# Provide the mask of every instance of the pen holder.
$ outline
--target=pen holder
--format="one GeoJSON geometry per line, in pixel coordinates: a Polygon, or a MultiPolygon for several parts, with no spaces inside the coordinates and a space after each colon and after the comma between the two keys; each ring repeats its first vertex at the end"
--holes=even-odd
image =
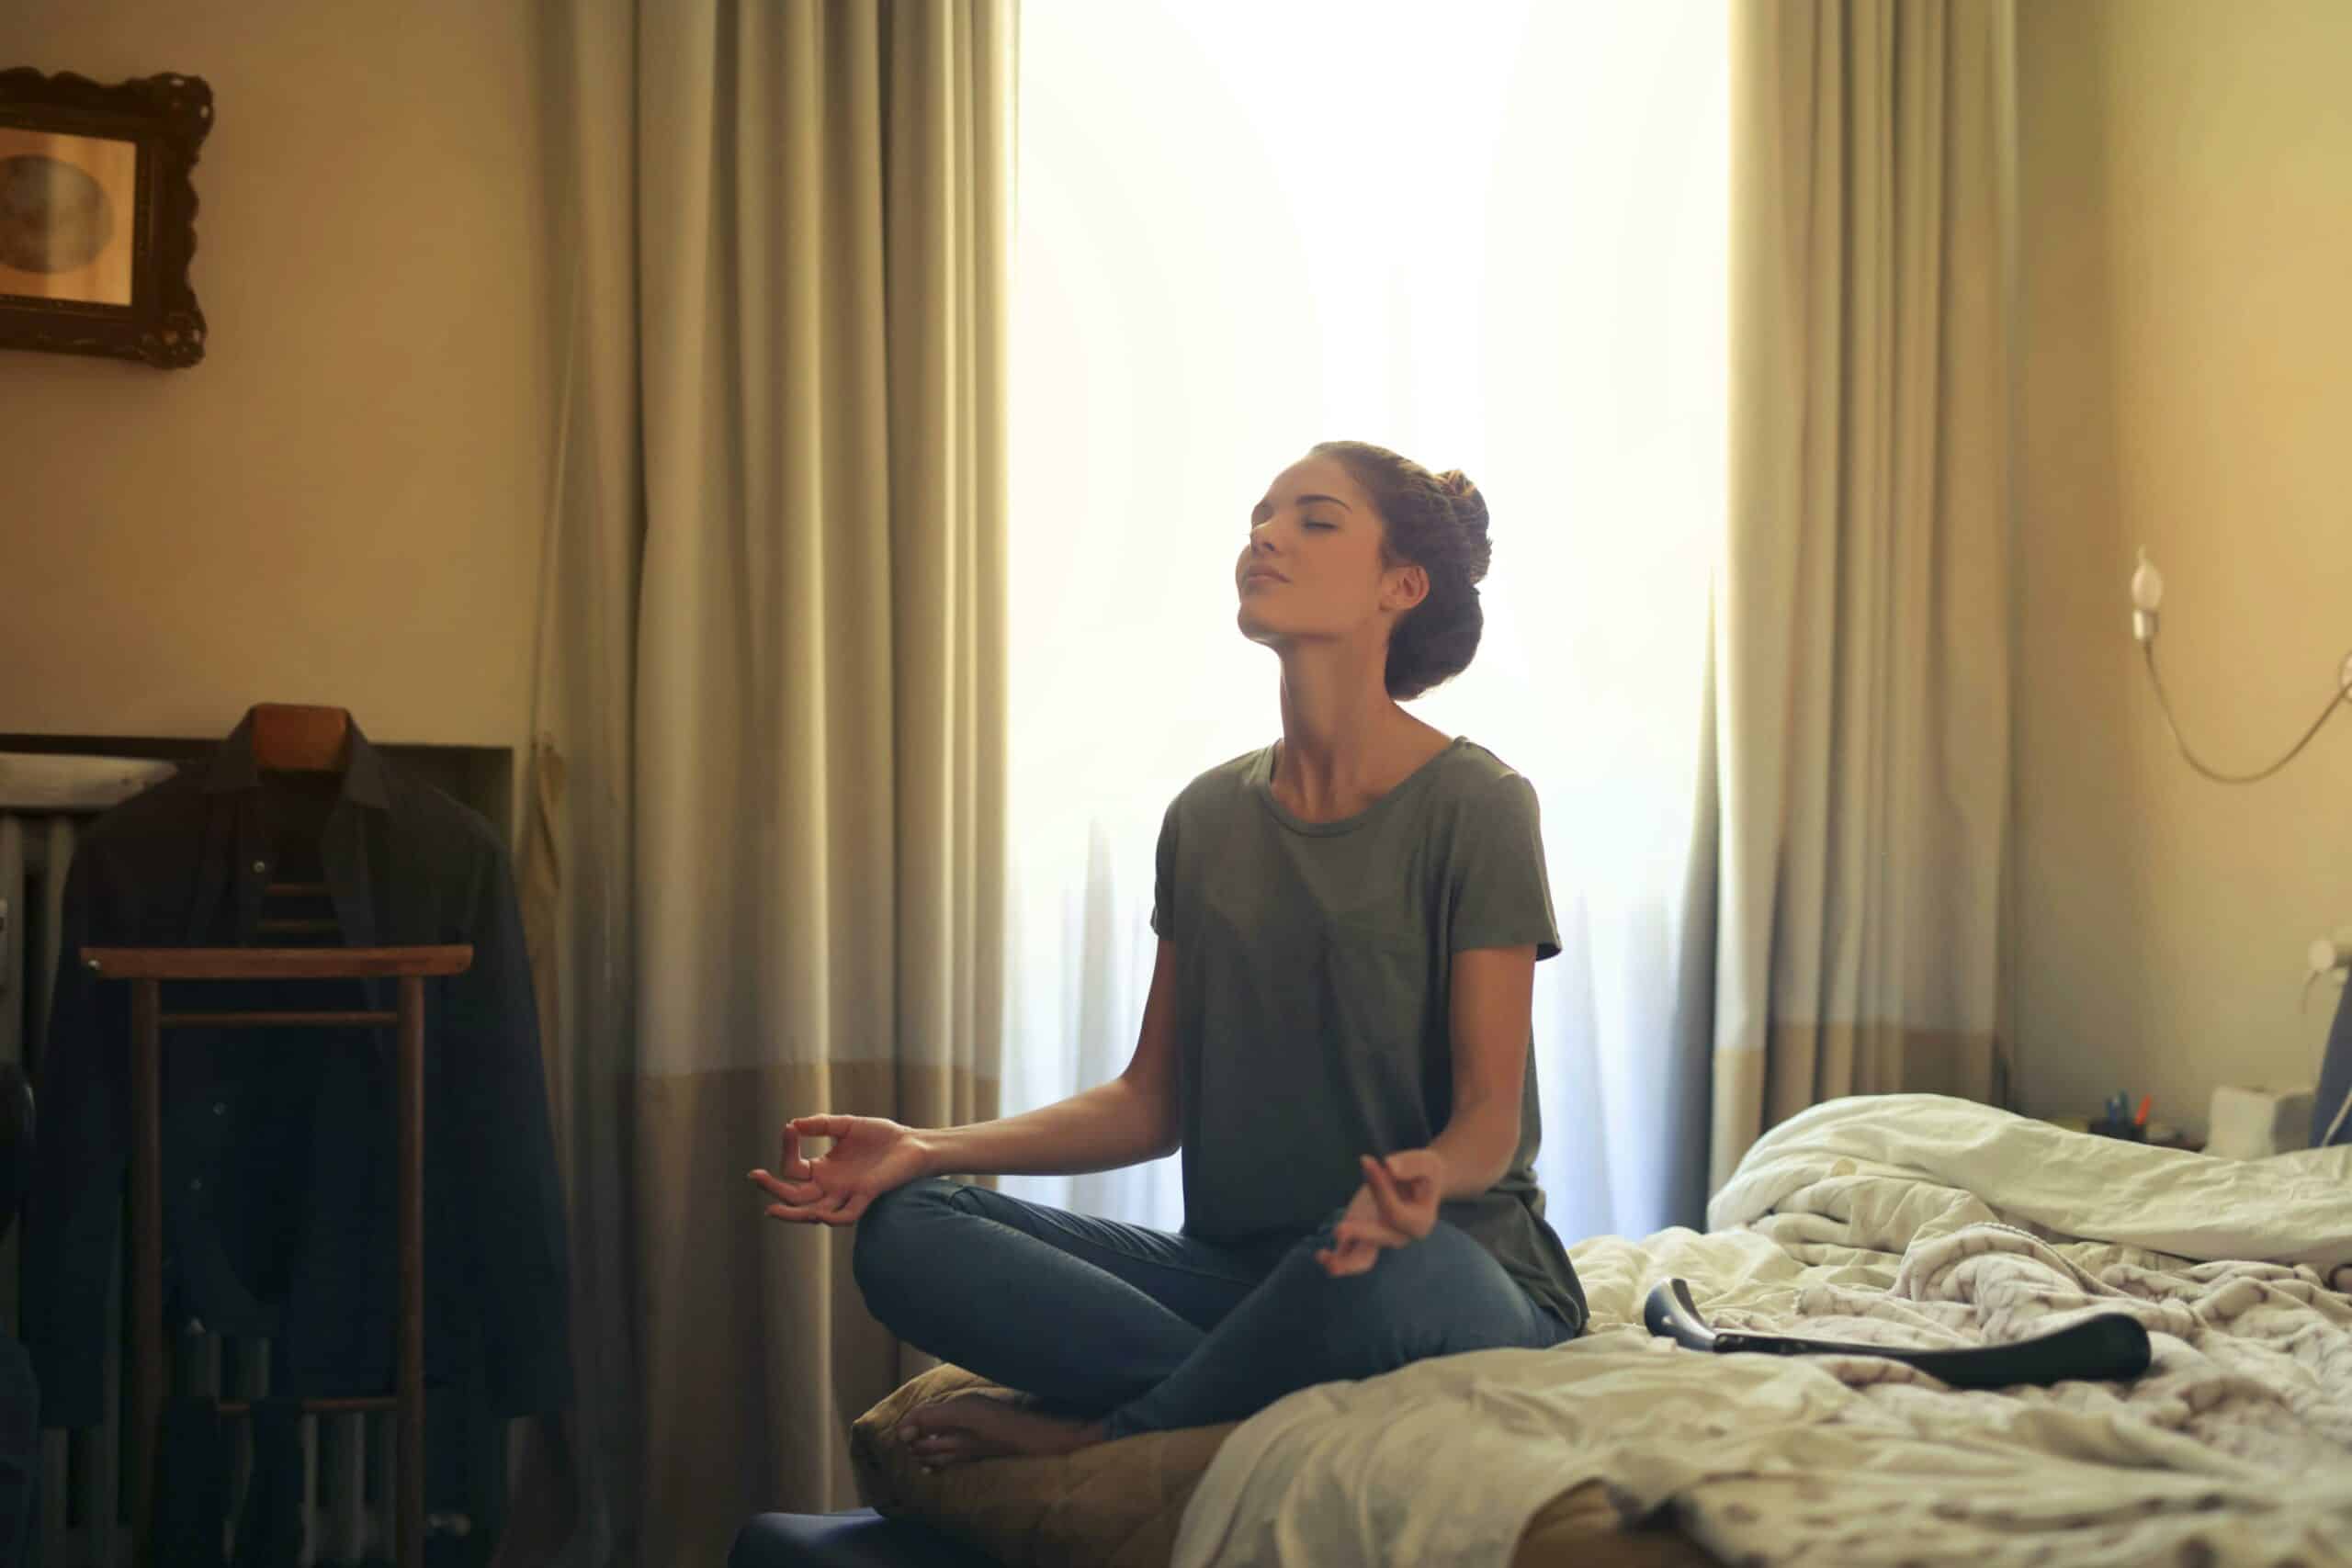
{"type": "Polygon", "coordinates": [[[2144,1126],[2127,1119],[2123,1120],[2098,1119],[2088,1122],[2087,1130],[2095,1134],[2133,1142],[2146,1142],[2146,1133],[2144,1126]]]}

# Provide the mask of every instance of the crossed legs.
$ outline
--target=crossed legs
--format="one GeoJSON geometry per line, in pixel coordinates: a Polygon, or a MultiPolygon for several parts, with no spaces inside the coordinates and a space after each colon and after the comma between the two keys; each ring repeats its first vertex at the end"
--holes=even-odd
{"type": "Polygon", "coordinates": [[[1238,1248],[1069,1212],[937,1179],[898,1189],[872,1205],[857,1225],[854,1272],[870,1311],[897,1335],[941,1359],[1038,1399],[1031,1410],[973,1395],[931,1406],[911,1419],[918,1453],[937,1463],[1009,1452],[1059,1451],[1107,1438],[1239,1419],[1283,1394],[1317,1382],[1373,1376],[1429,1356],[1489,1348],[1546,1348],[1566,1336],[1566,1325],[1528,1298],[1477,1242],[1447,1223],[1353,1277],[1331,1278],[1313,1259],[1338,1213],[1316,1232],[1238,1248]]]}

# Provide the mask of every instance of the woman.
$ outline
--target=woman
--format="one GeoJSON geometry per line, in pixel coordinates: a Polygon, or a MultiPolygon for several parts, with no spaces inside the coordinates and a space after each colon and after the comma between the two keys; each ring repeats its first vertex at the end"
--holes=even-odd
{"type": "Polygon", "coordinates": [[[854,1275],[876,1319],[922,1349],[1035,1398],[1020,1404],[969,1393],[919,1410],[902,1431],[926,1464],[1069,1450],[1140,1432],[1235,1420],[1308,1383],[1371,1376],[1423,1357],[1492,1347],[1547,1348],[1582,1332],[1587,1305],[1531,1173],[1540,1134],[1531,1037],[1532,964],[1558,952],[1532,787],[1487,750],[1423,724],[1398,706],[1469,665],[1484,623],[1476,590],[1490,560],[1485,501],[1459,471],[1438,475],[1376,446],[1335,441],[1285,469],[1254,510],[1236,570],[1239,628],[1280,657],[1281,740],[1201,774],[1169,807],[1159,840],[1153,929],[1160,940],[1136,1051],[1122,1076],[1042,1110],[935,1132],[851,1115],[797,1118],[783,1134],[780,1168],[751,1172],[779,1221],[856,1225],[854,1275]],[[1182,1150],[1186,1224],[1174,1235],[1030,1204],[941,1173],[1057,1174],[1113,1169],[1182,1150]],[[802,1157],[801,1137],[831,1139],[823,1156],[802,1157]]]}

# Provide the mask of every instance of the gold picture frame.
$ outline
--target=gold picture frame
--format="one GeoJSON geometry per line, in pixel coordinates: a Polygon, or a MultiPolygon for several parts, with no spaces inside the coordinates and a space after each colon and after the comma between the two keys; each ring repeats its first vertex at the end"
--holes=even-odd
{"type": "Polygon", "coordinates": [[[187,278],[198,205],[190,176],[214,113],[210,87],[199,78],[167,73],[106,86],[76,75],[21,68],[0,71],[0,347],[126,357],[161,367],[192,367],[203,357],[207,326],[187,278]]]}

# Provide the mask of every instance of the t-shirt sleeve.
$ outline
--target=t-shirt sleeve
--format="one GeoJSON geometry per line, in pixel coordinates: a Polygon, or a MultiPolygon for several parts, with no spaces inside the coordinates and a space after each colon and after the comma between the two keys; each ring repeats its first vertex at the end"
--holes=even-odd
{"type": "Polygon", "coordinates": [[[1162,939],[1171,939],[1174,931],[1177,815],[1176,804],[1171,801],[1163,818],[1156,855],[1155,894],[1150,923],[1152,931],[1162,939]]]}
{"type": "Polygon", "coordinates": [[[1534,788],[1524,776],[1511,773],[1466,805],[1448,873],[1451,904],[1450,951],[1534,944],[1538,962],[1556,955],[1560,950],[1534,788]]]}

